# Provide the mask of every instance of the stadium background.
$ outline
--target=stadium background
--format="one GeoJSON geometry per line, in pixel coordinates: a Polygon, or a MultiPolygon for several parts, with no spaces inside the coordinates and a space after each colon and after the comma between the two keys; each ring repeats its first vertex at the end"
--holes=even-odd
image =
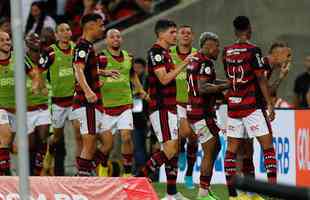
{"type": "MultiPolygon", "coordinates": [[[[310,54],[310,14],[309,10],[310,6],[310,1],[306,0],[281,0],[276,1],[272,0],[207,0],[183,0],[176,6],[168,10],[150,18],[123,31],[124,37],[124,48],[128,50],[135,56],[146,57],[146,51],[154,41],[153,27],[157,19],[162,18],[167,18],[175,20],[178,25],[187,24],[192,26],[197,38],[202,31],[211,31],[216,33],[220,36],[221,46],[227,45],[233,41],[233,32],[231,22],[234,17],[238,15],[248,15],[253,25],[253,42],[262,47],[265,54],[272,42],[276,40],[283,40],[288,42],[293,51],[293,63],[287,79],[280,85],[279,96],[292,103],[294,81],[297,75],[304,71],[303,62],[304,57],[310,54]]],[[[310,177],[310,165],[306,163],[302,173],[296,170],[293,166],[299,166],[301,161],[296,158],[299,156],[303,156],[305,162],[310,164],[310,126],[303,120],[310,117],[309,112],[297,111],[277,111],[278,116],[282,118],[273,125],[283,131],[290,130],[286,136],[280,135],[275,140],[276,148],[286,148],[286,142],[288,141],[290,147],[288,157],[288,162],[283,156],[283,167],[280,167],[280,176],[284,175],[287,179],[287,183],[294,184],[298,183],[297,178],[299,172],[301,177],[310,177]],[[305,141],[303,150],[295,145],[301,145],[299,135],[303,135],[305,141]],[[282,147],[277,146],[279,139],[280,137],[282,147]]],[[[68,175],[74,175],[74,145],[73,134],[70,125],[65,128],[71,133],[66,135],[66,147],[67,151],[66,164],[66,171],[68,175]]],[[[223,77],[223,68],[218,61],[217,70],[220,77],[223,77]]],[[[299,184],[309,186],[310,182],[303,180],[299,184]]],[[[113,156],[116,160],[118,156],[117,145],[113,156]]],[[[215,179],[215,183],[224,183],[219,179],[215,179]]],[[[256,160],[261,157],[256,153],[256,160]]],[[[163,190],[162,186],[158,186],[159,190],[163,190]]],[[[197,39],[193,46],[197,46],[197,39]]],[[[286,149],[281,149],[284,154],[286,149]]]]}

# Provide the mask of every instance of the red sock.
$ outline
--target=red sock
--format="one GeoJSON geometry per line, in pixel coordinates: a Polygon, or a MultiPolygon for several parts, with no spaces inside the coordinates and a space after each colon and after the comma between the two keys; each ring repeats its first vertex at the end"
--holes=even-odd
{"type": "Polygon", "coordinates": [[[177,177],[178,171],[178,157],[174,156],[176,157],[174,157],[166,162],[165,165],[165,169],[167,180],[167,194],[172,195],[176,194],[177,193],[176,184],[177,177]]]}
{"type": "Polygon", "coordinates": [[[133,158],[133,154],[122,154],[123,158],[123,162],[124,172],[125,173],[127,174],[132,172],[133,158]]]}
{"type": "Polygon", "coordinates": [[[274,148],[272,148],[264,150],[264,162],[267,173],[268,181],[269,183],[276,184],[277,180],[277,164],[275,156],[275,152],[274,148]]]}
{"type": "Polygon", "coordinates": [[[8,148],[0,148],[0,176],[12,175],[11,174],[10,169],[10,153],[8,148]]]}
{"type": "Polygon", "coordinates": [[[228,188],[229,196],[237,196],[237,192],[235,188],[233,186],[233,178],[235,177],[236,173],[236,154],[228,151],[226,151],[226,154],[224,164],[226,180],[226,183],[228,188]]]}
{"type": "Polygon", "coordinates": [[[245,158],[244,160],[243,158],[242,165],[242,172],[244,176],[253,177],[254,179],[255,175],[255,169],[253,161],[253,159],[251,159],[245,158]]]}
{"type": "Polygon", "coordinates": [[[148,169],[149,169],[154,173],[156,169],[160,167],[164,162],[165,164],[168,160],[168,159],[163,151],[159,151],[155,153],[151,156],[151,158],[147,161],[147,165],[146,163],[148,169]]]}
{"type": "Polygon", "coordinates": [[[108,160],[109,158],[109,154],[105,154],[98,150],[97,150],[94,157],[95,157],[94,161],[96,166],[98,166],[100,163],[103,167],[107,167],[108,160]]]}
{"type": "Polygon", "coordinates": [[[206,176],[200,175],[200,188],[207,189],[205,190],[209,189],[210,186],[211,176],[207,176],[206,174],[206,176]]]}
{"type": "Polygon", "coordinates": [[[77,159],[77,167],[78,171],[77,175],[80,176],[90,176],[92,175],[92,171],[94,167],[92,160],[89,160],[79,157],[77,159]]]}
{"type": "Polygon", "coordinates": [[[187,160],[188,168],[187,166],[186,176],[192,176],[193,170],[194,165],[196,161],[196,154],[198,150],[198,145],[197,141],[190,141],[192,142],[188,142],[187,147],[187,160]]]}
{"type": "Polygon", "coordinates": [[[47,144],[42,144],[42,145],[37,151],[35,154],[35,158],[34,167],[35,167],[34,171],[34,175],[37,176],[43,175],[40,173],[42,173],[43,165],[44,158],[46,154],[47,150],[47,144]]]}

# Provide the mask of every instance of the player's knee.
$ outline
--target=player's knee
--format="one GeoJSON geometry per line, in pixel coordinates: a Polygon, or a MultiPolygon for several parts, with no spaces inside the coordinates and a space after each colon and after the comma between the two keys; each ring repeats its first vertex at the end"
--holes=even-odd
{"type": "Polygon", "coordinates": [[[12,134],[8,125],[1,125],[0,128],[1,133],[0,142],[0,146],[3,147],[8,148],[11,143],[13,139],[13,134],[12,134]]]}
{"type": "Polygon", "coordinates": [[[132,143],[132,139],[131,132],[127,132],[123,134],[122,135],[122,143],[125,144],[131,144],[132,143]]]}
{"type": "Polygon", "coordinates": [[[177,155],[178,151],[178,141],[176,140],[170,140],[164,143],[164,151],[166,155],[168,158],[169,159],[170,159],[176,155],[177,155]]]}

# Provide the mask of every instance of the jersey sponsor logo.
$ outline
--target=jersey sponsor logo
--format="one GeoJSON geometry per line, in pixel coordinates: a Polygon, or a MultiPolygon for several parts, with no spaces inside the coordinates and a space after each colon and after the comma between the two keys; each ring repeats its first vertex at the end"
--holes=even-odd
{"type": "Polygon", "coordinates": [[[64,69],[60,69],[59,72],[59,76],[61,77],[72,76],[73,74],[73,69],[71,68],[66,68],[64,69]]]}
{"type": "Polygon", "coordinates": [[[229,102],[232,103],[238,104],[239,103],[243,100],[242,99],[241,97],[229,97],[229,102]]]}
{"type": "Polygon", "coordinates": [[[245,48],[241,48],[243,49],[230,49],[226,51],[226,54],[229,56],[233,55],[237,55],[241,53],[241,52],[245,52],[248,50],[245,48]]]}
{"type": "Polygon", "coordinates": [[[15,83],[14,78],[3,78],[1,79],[0,80],[0,86],[4,87],[7,86],[14,86],[14,81],[15,83]]]}
{"type": "Polygon", "coordinates": [[[181,80],[186,80],[186,72],[181,72],[177,77],[176,79],[181,80]]]}

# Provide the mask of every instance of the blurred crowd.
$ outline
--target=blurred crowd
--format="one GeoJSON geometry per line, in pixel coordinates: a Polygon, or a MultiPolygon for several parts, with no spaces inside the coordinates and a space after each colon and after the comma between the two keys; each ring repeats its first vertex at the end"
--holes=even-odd
{"type": "MultiPolygon", "coordinates": [[[[31,32],[34,32],[40,35],[44,32],[44,29],[49,29],[54,30],[58,22],[67,22],[71,25],[73,33],[73,39],[77,40],[81,34],[80,20],[83,15],[94,12],[100,14],[105,21],[105,24],[114,24],[119,22],[131,20],[137,22],[154,13],[154,8],[157,4],[165,2],[167,0],[31,0],[27,1],[23,1],[25,5],[23,5],[23,19],[27,19],[25,23],[25,35],[31,32]]],[[[10,31],[9,22],[10,24],[10,1],[6,0],[0,0],[0,13],[1,29],[8,31],[10,31]]],[[[169,0],[169,4],[177,2],[177,0],[169,0]]]]}

